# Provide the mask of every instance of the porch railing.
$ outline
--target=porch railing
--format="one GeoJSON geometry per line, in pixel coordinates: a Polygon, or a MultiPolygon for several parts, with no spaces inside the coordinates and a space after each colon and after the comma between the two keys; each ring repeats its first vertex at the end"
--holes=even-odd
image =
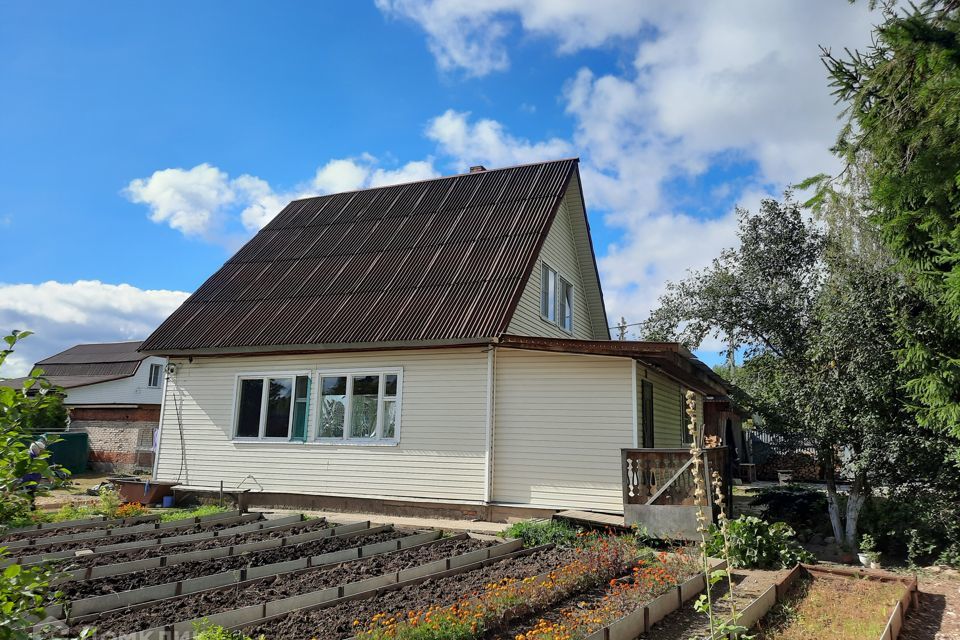
{"type": "MultiPolygon", "coordinates": [[[[695,488],[692,459],[689,449],[621,449],[625,523],[646,527],[650,534],[662,537],[692,539],[696,536],[696,508],[694,496],[695,488]]],[[[731,483],[731,471],[728,467],[728,451],[726,447],[703,449],[701,456],[701,472],[703,476],[708,520],[712,522],[715,517],[714,493],[710,483],[712,474],[715,470],[720,474],[728,513],[730,513],[731,483]]]]}

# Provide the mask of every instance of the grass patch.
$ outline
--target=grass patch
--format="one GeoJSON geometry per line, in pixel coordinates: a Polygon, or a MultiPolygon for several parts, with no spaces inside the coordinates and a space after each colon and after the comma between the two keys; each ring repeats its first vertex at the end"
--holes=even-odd
{"type": "Polygon", "coordinates": [[[514,524],[504,530],[503,535],[509,538],[516,538],[521,539],[525,547],[530,547],[553,543],[558,545],[571,546],[575,545],[581,530],[563,521],[547,520],[526,520],[514,524]]]}
{"type": "Polygon", "coordinates": [[[165,522],[190,518],[207,516],[230,511],[226,507],[222,507],[215,505],[200,505],[200,506],[188,508],[172,508],[159,510],[154,513],[160,514],[160,521],[165,522]]]}
{"type": "Polygon", "coordinates": [[[791,590],[786,600],[774,607],[758,626],[757,640],[808,640],[812,638],[830,638],[834,640],[876,640],[884,630],[889,616],[903,589],[902,585],[857,578],[801,576],[791,590]]]}

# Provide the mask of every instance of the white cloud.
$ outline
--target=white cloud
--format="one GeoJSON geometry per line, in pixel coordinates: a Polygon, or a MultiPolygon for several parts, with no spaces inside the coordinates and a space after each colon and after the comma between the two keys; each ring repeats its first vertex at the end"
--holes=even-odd
{"type": "Polygon", "coordinates": [[[509,68],[509,56],[504,43],[517,25],[528,33],[555,38],[558,42],[558,52],[567,53],[587,47],[597,47],[614,40],[635,35],[644,24],[643,4],[634,0],[591,0],[587,2],[564,0],[488,0],[484,2],[465,0],[376,0],[377,7],[386,15],[413,20],[426,32],[429,47],[442,70],[462,70],[471,75],[480,76],[509,68]]]}
{"type": "Polygon", "coordinates": [[[204,162],[190,169],[172,168],[155,171],[150,177],[132,180],[123,192],[133,202],[147,205],[150,209],[150,219],[158,223],[164,223],[188,236],[208,237],[222,227],[221,215],[224,208],[236,200],[236,195],[225,172],[204,162]]]}
{"type": "Polygon", "coordinates": [[[513,165],[574,156],[574,149],[570,142],[555,137],[542,142],[535,142],[511,136],[499,122],[489,119],[481,119],[471,123],[469,113],[448,110],[441,115],[431,120],[426,129],[427,137],[437,143],[442,153],[453,158],[458,169],[463,170],[471,165],[483,164],[489,168],[513,165]]]}
{"type": "Polygon", "coordinates": [[[189,237],[194,237],[235,249],[238,241],[263,227],[293,199],[431,178],[438,175],[431,158],[410,162],[395,168],[385,168],[378,159],[368,153],[352,158],[332,159],[318,169],[312,179],[289,190],[276,191],[266,180],[253,175],[244,174],[232,179],[226,172],[205,162],[190,169],[173,168],[156,171],[149,177],[132,180],[123,192],[132,202],[145,204],[151,209],[150,217],[154,222],[165,224],[189,237]]]}
{"type": "Polygon", "coordinates": [[[13,358],[8,360],[0,373],[0,377],[14,377],[27,374],[32,363],[79,343],[136,340],[144,338],[187,298],[187,292],[164,290],[145,290],[126,284],[109,284],[94,280],[81,280],[70,283],[49,281],[38,284],[0,284],[0,330],[6,336],[12,329],[29,330],[36,332],[19,344],[13,358]]]}
{"type": "MultiPolygon", "coordinates": [[[[644,318],[666,281],[682,278],[687,269],[704,266],[720,249],[735,242],[734,215],[717,213],[710,219],[697,218],[665,188],[671,180],[697,178],[732,160],[757,167],[751,175],[732,184],[711,185],[710,192],[755,206],[761,195],[776,195],[789,184],[837,166],[829,151],[838,127],[837,112],[819,56],[819,46],[858,48],[868,44],[874,15],[865,3],[851,4],[827,0],[798,3],[745,0],[705,3],[691,0],[663,3],[606,0],[495,0],[480,4],[463,0],[377,0],[383,13],[412,20],[421,27],[440,68],[478,76],[508,69],[513,32],[554,42],[561,54],[615,43],[634,50],[633,64],[610,74],[583,68],[574,73],[561,92],[564,106],[574,125],[571,140],[553,139],[539,143],[514,139],[494,120],[479,120],[471,125],[468,115],[450,110],[431,122],[426,134],[461,167],[477,158],[489,158],[493,166],[579,154],[588,208],[603,211],[606,225],[623,231],[616,245],[598,249],[610,317],[644,318]]],[[[710,208],[708,197],[702,197],[699,208],[710,208]]]]}

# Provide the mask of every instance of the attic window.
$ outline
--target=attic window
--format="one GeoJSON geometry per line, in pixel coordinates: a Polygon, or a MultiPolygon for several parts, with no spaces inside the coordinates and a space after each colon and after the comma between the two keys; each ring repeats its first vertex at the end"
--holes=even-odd
{"type": "Polygon", "coordinates": [[[544,320],[556,325],[565,331],[572,333],[573,329],[573,311],[574,289],[573,285],[561,276],[552,268],[544,262],[542,266],[541,285],[541,315],[544,320]]]}
{"type": "Polygon", "coordinates": [[[157,388],[161,387],[162,373],[163,368],[161,364],[151,364],[149,369],[148,386],[152,388],[157,388]]]}

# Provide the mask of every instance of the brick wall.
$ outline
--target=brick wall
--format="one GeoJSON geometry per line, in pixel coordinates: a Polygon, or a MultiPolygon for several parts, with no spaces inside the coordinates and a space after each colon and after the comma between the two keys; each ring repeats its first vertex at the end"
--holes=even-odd
{"type": "Polygon", "coordinates": [[[154,456],[152,451],[153,435],[159,421],[159,407],[154,404],[133,408],[91,408],[73,407],[70,412],[71,418],[70,431],[87,432],[89,440],[89,464],[92,469],[99,472],[127,472],[152,469],[154,456]]]}

